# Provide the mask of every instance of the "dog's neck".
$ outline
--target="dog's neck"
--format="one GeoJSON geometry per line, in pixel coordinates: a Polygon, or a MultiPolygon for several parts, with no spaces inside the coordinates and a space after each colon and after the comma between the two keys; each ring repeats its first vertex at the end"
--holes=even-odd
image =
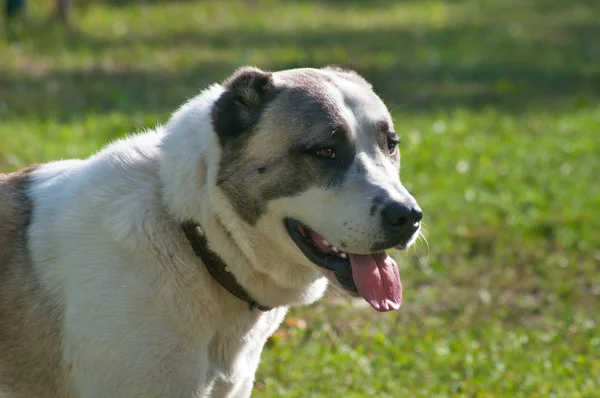
{"type": "Polygon", "coordinates": [[[162,187],[161,191],[162,201],[172,219],[179,225],[191,219],[201,225],[213,246],[213,250],[231,270],[237,281],[256,301],[265,306],[273,307],[309,304],[322,296],[327,286],[325,278],[320,277],[318,271],[301,265],[284,264],[290,260],[284,254],[272,249],[265,239],[243,222],[217,186],[217,174],[221,160],[220,143],[212,128],[211,115],[212,106],[224,89],[215,85],[177,111],[163,130],[164,134],[161,140],[159,170],[162,187]],[[266,248],[257,252],[256,248],[266,248]]]}
{"type": "Polygon", "coordinates": [[[248,303],[250,311],[257,309],[264,311],[270,311],[272,308],[259,304],[239,283],[229,268],[219,256],[218,254],[213,251],[207,238],[203,228],[198,224],[192,221],[187,221],[182,224],[182,228],[193,250],[200,258],[212,277],[225,289],[230,293],[239,299],[248,303]]]}

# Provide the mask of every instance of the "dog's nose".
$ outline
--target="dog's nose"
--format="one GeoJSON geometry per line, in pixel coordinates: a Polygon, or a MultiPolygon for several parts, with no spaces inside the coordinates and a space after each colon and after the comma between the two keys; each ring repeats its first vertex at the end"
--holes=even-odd
{"type": "Polygon", "coordinates": [[[411,204],[407,204],[399,202],[391,202],[382,209],[383,223],[386,230],[395,233],[403,233],[407,232],[412,233],[417,230],[423,215],[422,211],[416,203],[411,204]]]}

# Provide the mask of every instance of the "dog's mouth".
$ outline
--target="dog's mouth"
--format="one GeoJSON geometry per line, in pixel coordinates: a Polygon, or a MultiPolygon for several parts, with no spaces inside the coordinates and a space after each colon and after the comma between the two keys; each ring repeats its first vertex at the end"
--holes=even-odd
{"type": "Polygon", "coordinates": [[[296,220],[287,218],[284,223],[292,239],[306,257],[319,267],[332,271],[342,287],[353,294],[362,296],[374,309],[383,312],[399,309],[402,301],[402,287],[396,262],[383,251],[367,254],[354,254],[343,251],[332,245],[318,233],[296,220]]]}

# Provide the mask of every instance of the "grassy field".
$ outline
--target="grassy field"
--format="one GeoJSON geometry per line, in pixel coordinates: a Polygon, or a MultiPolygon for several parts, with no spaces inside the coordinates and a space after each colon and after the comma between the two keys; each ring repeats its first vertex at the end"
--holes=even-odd
{"type": "Polygon", "coordinates": [[[427,244],[421,242],[407,253],[397,253],[404,286],[404,305],[396,314],[377,314],[361,303],[331,296],[311,307],[292,310],[284,327],[269,341],[255,384],[255,397],[398,397],[402,396],[437,397],[600,397],[600,9],[596,0],[346,1],[193,1],[93,2],[74,11],[74,26],[69,33],[48,19],[49,8],[32,0],[27,21],[8,30],[11,39],[0,42],[0,171],[12,171],[32,162],[87,156],[112,139],[166,121],[171,111],[206,85],[222,79],[243,63],[274,69],[334,63],[355,68],[368,78],[392,110],[402,141],[402,178],[424,209],[427,244]]]}

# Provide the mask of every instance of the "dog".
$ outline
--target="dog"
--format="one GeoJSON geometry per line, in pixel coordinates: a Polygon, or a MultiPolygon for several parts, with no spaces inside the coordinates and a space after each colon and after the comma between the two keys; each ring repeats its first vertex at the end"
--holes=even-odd
{"type": "Polygon", "coordinates": [[[175,111],[165,125],[118,140],[87,159],[50,162],[0,176],[0,396],[4,398],[250,397],[263,345],[281,323],[289,306],[309,305],[322,297],[328,285],[351,296],[362,297],[376,310],[384,312],[399,309],[403,297],[398,267],[384,250],[408,248],[419,233],[422,210],[399,180],[399,141],[389,112],[370,84],[355,71],[335,67],[305,68],[269,72],[253,67],[242,67],[220,84],[213,84],[175,111]]]}

